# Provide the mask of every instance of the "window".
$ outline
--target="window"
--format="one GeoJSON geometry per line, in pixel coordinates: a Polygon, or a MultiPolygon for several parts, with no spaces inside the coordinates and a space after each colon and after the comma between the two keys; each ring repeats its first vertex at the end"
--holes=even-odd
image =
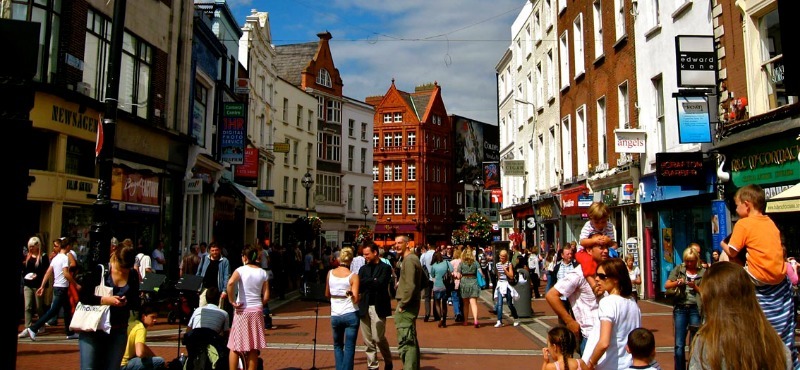
{"type": "Polygon", "coordinates": [[[384,166],[384,181],[392,181],[392,165],[390,164],[388,164],[384,166]]]}
{"type": "Polygon", "coordinates": [[[319,120],[324,120],[325,108],[325,98],[322,96],[317,96],[318,103],[318,107],[317,116],[319,120]]]}
{"type": "Polygon", "coordinates": [[[312,130],[313,120],[314,114],[313,110],[311,110],[309,109],[307,113],[307,130],[310,131],[312,130]]]}
{"type": "Polygon", "coordinates": [[[544,104],[544,88],[545,82],[543,79],[542,65],[540,61],[536,66],[536,101],[537,107],[541,108],[544,104]]]}
{"type": "Polygon", "coordinates": [[[660,0],[650,0],[648,12],[647,17],[648,17],[647,21],[648,21],[649,28],[653,28],[660,25],[660,0]]]}
{"type": "Polygon", "coordinates": [[[317,73],[316,83],[325,87],[331,88],[332,87],[332,83],[331,78],[329,72],[325,69],[324,68],[319,70],[318,75],[317,73]]]}
{"type": "Polygon", "coordinates": [[[416,198],[414,194],[411,194],[407,195],[407,214],[416,214],[416,198]]]}
{"type": "Polygon", "coordinates": [[[527,113],[528,118],[531,119],[533,118],[533,113],[534,107],[538,107],[540,104],[537,97],[534,93],[534,85],[533,80],[532,73],[528,73],[526,78],[526,96],[531,104],[525,104],[528,112],[527,113]]]}
{"type": "Polygon", "coordinates": [[[596,0],[593,4],[593,16],[594,38],[594,55],[595,59],[600,58],[604,54],[603,45],[603,34],[602,11],[602,5],[601,0],[596,0]]]}
{"type": "Polygon", "coordinates": [[[402,146],[402,133],[398,132],[396,133],[394,133],[394,146],[398,147],[402,146]]]}
{"type": "Polygon", "coordinates": [[[581,12],[575,19],[573,23],[573,49],[575,64],[574,68],[575,74],[575,79],[585,72],[584,67],[584,43],[583,20],[583,14],[581,12]]]}
{"type": "Polygon", "coordinates": [[[542,15],[543,13],[544,19],[544,26],[545,30],[549,31],[552,26],[553,13],[552,11],[553,7],[552,6],[552,1],[554,0],[545,0],[543,6],[542,15]]]}
{"type": "Polygon", "coordinates": [[[319,159],[338,162],[341,160],[340,155],[341,144],[341,140],[340,136],[325,132],[321,132],[318,134],[319,142],[319,148],[318,155],[319,159]]]}
{"type": "Polygon", "coordinates": [[[283,203],[288,204],[288,198],[289,184],[289,180],[288,176],[284,176],[283,181],[283,203]]]}
{"type": "Polygon", "coordinates": [[[399,112],[395,112],[397,113],[394,113],[394,122],[402,122],[403,120],[403,114],[399,112]]]}
{"type": "Polygon", "coordinates": [[[407,164],[408,175],[407,179],[410,181],[415,181],[416,179],[416,168],[415,163],[411,162],[407,164]]]}
{"type": "Polygon", "coordinates": [[[363,187],[363,185],[360,189],[360,203],[358,204],[366,206],[366,197],[367,187],[363,187]]]}
{"type": "Polygon", "coordinates": [[[572,177],[572,147],[571,124],[571,117],[568,115],[561,119],[561,136],[562,158],[562,169],[564,178],[567,179],[572,177]]]}
{"type": "Polygon", "coordinates": [[[340,188],[341,177],[337,174],[324,174],[318,173],[316,176],[316,194],[323,196],[324,201],[328,202],[337,203],[341,203],[341,192],[340,188]]]}
{"type": "MultiPolygon", "coordinates": [[[[760,41],[760,49],[753,57],[757,64],[760,57],[761,71],[760,76],[753,77],[759,87],[753,93],[754,97],[759,96],[758,100],[766,104],[752,105],[751,116],[755,111],[764,109],[771,110],[797,101],[797,96],[792,97],[786,92],[784,75],[786,66],[790,68],[789,76],[795,72],[796,65],[787,63],[783,58],[782,39],[790,35],[781,35],[781,28],[778,9],[769,12],[760,18],[754,20],[758,27],[757,31],[760,41]]],[[[751,102],[757,100],[751,98],[751,102]]]]}
{"type": "Polygon", "coordinates": [[[353,171],[354,153],[355,147],[352,145],[348,145],[348,152],[347,167],[348,171],[353,171]]]}
{"type": "Polygon", "coordinates": [[[347,202],[347,210],[349,211],[353,211],[353,207],[354,185],[348,185],[347,202]]]}
{"type": "Polygon", "coordinates": [[[656,129],[658,137],[658,143],[659,147],[655,149],[658,152],[667,152],[666,130],[665,123],[664,101],[663,82],[662,75],[659,75],[652,79],[653,91],[653,98],[655,101],[656,129]]]}
{"type": "Polygon", "coordinates": [[[392,121],[392,113],[384,113],[383,116],[383,121],[386,125],[386,123],[391,123],[392,121]]]}
{"type": "Polygon", "coordinates": [[[301,127],[303,112],[303,108],[302,106],[298,104],[297,107],[296,127],[301,127]]]}
{"type": "MultiPolygon", "coordinates": [[[[68,137],[66,155],[65,172],[69,174],[87,177],[95,177],[95,144],[96,143],[72,137],[68,137]]],[[[48,171],[47,159],[43,158],[44,169],[48,171]]],[[[44,155],[47,156],[46,149],[44,155]]]]}
{"type": "Polygon", "coordinates": [[[523,53],[521,43],[521,41],[518,37],[515,41],[516,47],[515,52],[516,58],[516,65],[519,69],[521,67],[523,58],[523,53]]]}
{"type": "Polygon", "coordinates": [[[373,205],[372,209],[373,211],[373,215],[375,215],[379,213],[379,199],[377,195],[373,195],[373,205]]]}
{"type": "Polygon", "coordinates": [[[624,0],[613,0],[615,7],[615,36],[617,41],[621,40],[626,34],[625,30],[626,28],[624,0]]]}
{"type": "Polygon", "coordinates": [[[372,167],[373,175],[373,182],[375,182],[379,181],[379,171],[378,166],[374,166],[372,167]]]}
{"type": "Polygon", "coordinates": [[[556,83],[555,78],[555,69],[554,65],[553,52],[551,48],[547,53],[547,63],[546,67],[547,79],[547,85],[546,83],[548,101],[554,97],[555,93],[555,87],[556,83]]]}
{"type": "Polygon", "coordinates": [[[542,29],[541,16],[539,11],[537,10],[534,14],[534,29],[533,33],[534,41],[537,45],[542,39],[542,29]]]}
{"type": "Polygon", "coordinates": [[[293,160],[292,164],[297,167],[298,162],[299,142],[300,141],[294,140],[292,143],[292,154],[293,160]]]}
{"type": "Polygon", "coordinates": [[[313,143],[307,143],[307,148],[306,159],[307,164],[306,165],[307,167],[311,167],[312,163],[313,149],[313,143]]]}
{"type": "Polygon", "coordinates": [[[550,168],[555,170],[556,175],[555,180],[556,178],[555,185],[557,185],[560,180],[558,175],[561,170],[559,163],[559,157],[557,153],[556,138],[556,127],[554,126],[549,129],[548,145],[548,149],[550,164],[550,168]]]}
{"type": "MultiPolygon", "coordinates": [[[[288,153],[284,155],[284,164],[287,165],[289,164],[289,157],[288,153]]],[[[288,144],[290,143],[289,139],[285,139],[284,141],[287,145],[288,144]]]]}
{"type": "Polygon", "coordinates": [[[410,131],[407,135],[407,145],[410,147],[412,147],[416,145],[416,135],[414,131],[410,131]]]}
{"type": "Polygon", "coordinates": [[[394,198],[394,213],[397,214],[402,214],[403,207],[402,206],[402,196],[400,195],[395,195],[394,198]]]}
{"type": "MultiPolygon", "coordinates": [[[[8,1],[3,3],[4,5],[10,3],[11,19],[39,23],[39,38],[37,67],[33,80],[40,82],[53,82],[56,75],[59,55],[61,1],[36,1],[24,0],[22,1],[14,1],[18,4],[8,1]]],[[[92,76],[100,76],[97,71],[104,75],[107,67],[96,65],[92,66],[89,62],[95,63],[103,59],[95,57],[91,60],[84,58],[84,68],[92,68],[92,76]]],[[[110,44],[106,43],[97,51],[101,51],[103,56],[107,55],[110,44]]],[[[100,87],[102,93],[96,96],[104,96],[105,82],[100,87]]],[[[110,31],[110,22],[106,21],[104,27],[110,31]]],[[[95,30],[98,35],[103,35],[106,33],[95,30]]],[[[94,93],[95,89],[90,88],[90,93],[94,93]]],[[[90,18],[94,13],[90,10],[89,14],[90,18]]],[[[89,41],[89,34],[86,39],[89,41]]]]}
{"type": "Polygon", "coordinates": [[[396,163],[394,166],[394,181],[402,181],[402,166],[400,163],[396,163]]]}
{"type": "Polygon", "coordinates": [[[388,133],[385,133],[384,136],[384,147],[391,147],[392,145],[392,134],[388,133]]]}
{"type": "Polygon", "coordinates": [[[607,139],[606,112],[606,102],[605,97],[602,97],[597,100],[596,106],[597,110],[597,152],[598,162],[601,164],[608,163],[607,143],[608,137],[607,139]]]}
{"type": "Polygon", "coordinates": [[[282,119],[282,120],[284,124],[288,124],[288,109],[289,103],[288,98],[284,98],[283,100],[282,119]]]}
{"type": "Polygon", "coordinates": [[[369,124],[361,122],[361,134],[360,136],[361,140],[368,140],[366,139],[367,135],[368,125],[369,124]]]}
{"type": "Polygon", "coordinates": [[[341,102],[333,100],[327,100],[326,103],[327,110],[326,111],[326,116],[327,122],[341,123],[341,102]]]}
{"type": "Polygon", "coordinates": [[[365,148],[361,148],[360,151],[361,151],[360,162],[360,173],[366,174],[365,170],[366,168],[367,149],[365,148]]]}
{"type": "Polygon", "coordinates": [[[435,114],[433,115],[432,116],[432,123],[436,125],[440,125],[442,124],[442,120],[440,116],[435,114]]]}
{"type": "MultiPolygon", "coordinates": [[[[538,147],[536,148],[537,158],[536,162],[537,164],[537,174],[546,174],[546,161],[544,160],[545,156],[544,136],[540,134],[538,137],[538,147]]],[[[547,176],[535,176],[536,178],[537,188],[542,189],[546,188],[548,186],[546,184],[547,176]]],[[[532,146],[531,144],[531,149],[533,149],[532,146]]]]}
{"type": "Polygon", "coordinates": [[[379,134],[375,133],[373,135],[373,148],[378,148],[379,142],[379,134]]]}
{"type": "Polygon", "coordinates": [[[205,135],[208,119],[209,89],[201,83],[199,79],[195,79],[194,90],[194,100],[192,120],[192,138],[194,138],[199,146],[204,147],[206,140],[205,135]]]}
{"type": "Polygon", "coordinates": [[[586,116],[586,105],[581,105],[576,111],[576,145],[578,153],[577,154],[577,175],[588,174],[588,159],[587,127],[586,116]]]}
{"type": "MultiPolygon", "coordinates": [[[[123,37],[123,46],[119,80],[119,109],[130,113],[142,118],[148,119],[151,71],[153,60],[153,54],[152,47],[143,40],[125,31],[123,37]]],[[[85,40],[83,75],[82,81],[90,86],[89,96],[98,100],[105,100],[105,89],[108,76],[106,76],[111,42],[111,22],[102,15],[90,9],[87,16],[87,26],[85,40]]],[[[43,19],[37,19],[34,13],[31,18],[35,21],[47,22],[43,19]]],[[[36,6],[32,11],[38,14],[41,9],[36,6]]],[[[40,40],[46,39],[46,35],[40,34],[40,40]]]]}
{"type": "Polygon", "coordinates": [[[559,45],[560,79],[560,87],[563,89],[569,86],[570,81],[569,72],[570,71],[569,64],[568,37],[568,31],[563,32],[559,39],[559,45]]]}
{"type": "Polygon", "coordinates": [[[292,204],[296,206],[297,204],[297,195],[298,183],[298,179],[294,178],[292,180],[292,204]]]}
{"type": "Polygon", "coordinates": [[[354,119],[349,119],[348,122],[348,136],[352,138],[356,137],[355,136],[354,133],[355,121],[354,119]]]}
{"type": "Polygon", "coordinates": [[[533,48],[532,41],[531,27],[530,25],[526,25],[525,30],[526,36],[525,49],[526,55],[530,55],[531,52],[533,48]]]}
{"type": "Polygon", "coordinates": [[[391,195],[384,195],[384,214],[391,214],[392,212],[392,199],[391,195]]]}
{"type": "Polygon", "coordinates": [[[628,86],[627,81],[619,85],[618,90],[619,128],[624,129],[630,128],[629,121],[629,107],[628,90],[628,86]]]}
{"type": "Polygon", "coordinates": [[[559,14],[564,11],[567,7],[567,0],[558,0],[558,8],[559,14]]]}

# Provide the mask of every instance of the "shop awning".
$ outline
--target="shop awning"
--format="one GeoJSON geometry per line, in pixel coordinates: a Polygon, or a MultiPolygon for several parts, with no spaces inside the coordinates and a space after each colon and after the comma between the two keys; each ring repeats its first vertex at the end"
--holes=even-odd
{"type": "Polygon", "coordinates": [[[266,211],[270,208],[264,203],[251,191],[245,187],[239,184],[233,183],[235,187],[245,198],[246,202],[257,209],[261,211],[266,211]]]}
{"type": "Polygon", "coordinates": [[[774,196],[767,201],[766,212],[769,213],[794,212],[800,211],[800,184],[797,184],[782,192],[774,196]]]}

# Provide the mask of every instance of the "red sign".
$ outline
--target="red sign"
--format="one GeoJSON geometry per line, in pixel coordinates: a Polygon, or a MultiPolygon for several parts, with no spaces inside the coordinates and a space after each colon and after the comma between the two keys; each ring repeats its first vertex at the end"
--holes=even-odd
{"type": "Polygon", "coordinates": [[[502,189],[492,189],[491,192],[491,203],[496,204],[502,204],[503,200],[502,191],[502,189]]]}
{"type": "Polygon", "coordinates": [[[234,174],[237,180],[254,180],[258,178],[258,164],[259,160],[258,155],[258,149],[254,148],[245,148],[244,159],[244,163],[235,167],[234,174]]]}
{"type": "Polygon", "coordinates": [[[578,186],[578,187],[567,189],[560,192],[561,204],[561,215],[578,215],[582,213],[585,209],[578,206],[578,197],[588,192],[588,189],[584,186],[578,186]]]}
{"type": "Polygon", "coordinates": [[[153,205],[159,205],[159,179],[157,175],[149,172],[139,172],[135,170],[124,167],[113,167],[112,172],[111,199],[117,201],[153,205]]]}

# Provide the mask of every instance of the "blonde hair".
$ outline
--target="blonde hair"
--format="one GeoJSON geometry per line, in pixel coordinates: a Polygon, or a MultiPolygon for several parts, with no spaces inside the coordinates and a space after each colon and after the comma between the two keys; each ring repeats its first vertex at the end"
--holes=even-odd
{"type": "Polygon", "coordinates": [[[462,258],[461,257],[462,263],[463,263],[467,264],[465,265],[471,265],[474,261],[475,263],[475,257],[473,253],[473,249],[469,247],[466,247],[462,252],[461,254],[462,258]]]}
{"type": "Polygon", "coordinates": [[[349,266],[351,263],[354,257],[354,253],[352,248],[348,247],[344,248],[340,251],[338,259],[340,263],[340,265],[345,265],[349,266]]]}
{"type": "Polygon", "coordinates": [[[626,254],[624,257],[624,261],[626,261],[626,262],[630,260],[630,261],[634,261],[635,260],[633,254],[626,254]]]}
{"type": "Polygon", "coordinates": [[[600,202],[593,202],[590,206],[587,211],[588,216],[591,220],[606,219],[610,217],[610,212],[608,208],[604,203],[600,202]]]}
{"type": "Polygon", "coordinates": [[[34,236],[30,238],[27,245],[29,249],[36,246],[41,246],[41,241],[38,237],[34,236]]]}
{"type": "Polygon", "coordinates": [[[690,246],[685,249],[683,253],[682,257],[684,261],[688,260],[693,261],[698,261],[699,259],[699,255],[697,251],[693,249],[690,244],[690,246]]]}
{"type": "Polygon", "coordinates": [[[462,251],[459,249],[455,249],[453,252],[452,259],[461,259],[462,251]]]}

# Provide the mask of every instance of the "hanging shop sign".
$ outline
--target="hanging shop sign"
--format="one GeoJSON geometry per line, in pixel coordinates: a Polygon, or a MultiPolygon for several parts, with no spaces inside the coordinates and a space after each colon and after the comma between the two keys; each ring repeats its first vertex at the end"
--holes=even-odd
{"type": "Polygon", "coordinates": [[[229,103],[223,104],[222,125],[220,138],[221,150],[221,161],[233,164],[244,164],[245,135],[246,129],[246,107],[244,103],[229,103]]]}
{"type": "Polygon", "coordinates": [[[588,194],[588,188],[582,185],[577,187],[566,189],[560,192],[561,214],[564,215],[579,215],[586,210],[584,209],[591,205],[593,199],[588,194]]]}
{"type": "Polygon", "coordinates": [[[487,190],[500,189],[499,162],[483,162],[483,168],[485,189],[487,190]]]}
{"type": "Polygon", "coordinates": [[[717,64],[716,53],[713,36],[680,35],[676,37],[676,51],[677,77],[678,87],[689,88],[713,88],[716,84],[716,70],[717,64]]]}
{"type": "Polygon", "coordinates": [[[709,106],[707,97],[701,96],[681,96],[676,98],[678,116],[679,142],[683,144],[688,143],[711,143],[711,132],[709,112],[709,106]]]}
{"type": "Polygon", "coordinates": [[[718,251],[721,249],[720,242],[728,235],[730,227],[729,216],[729,211],[724,200],[712,200],[711,209],[711,222],[712,244],[712,248],[718,251]]]}
{"type": "Polygon", "coordinates": [[[525,177],[525,160],[505,160],[501,162],[504,176],[515,177],[525,177]]]}
{"type": "Polygon", "coordinates": [[[646,153],[646,134],[645,130],[633,129],[617,129],[614,131],[615,135],[615,153],[646,153]]]}
{"type": "Polygon", "coordinates": [[[258,156],[259,152],[257,148],[245,148],[244,163],[240,165],[235,166],[234,173],[235,181],[240,184],[253,187],[257,186],[258,172],[258,166],[259,160],[258,156]]]}
{"type": "Polygon", "coordinates": [[[697,187],[705,185],[705,179],[703,167],[703,156],[702,152],[685,152],[683,153],[656,153],[656,168],[657,184],[660,186],[666,186],[670,185],[677,186],[692,186],[697,187]]]}

